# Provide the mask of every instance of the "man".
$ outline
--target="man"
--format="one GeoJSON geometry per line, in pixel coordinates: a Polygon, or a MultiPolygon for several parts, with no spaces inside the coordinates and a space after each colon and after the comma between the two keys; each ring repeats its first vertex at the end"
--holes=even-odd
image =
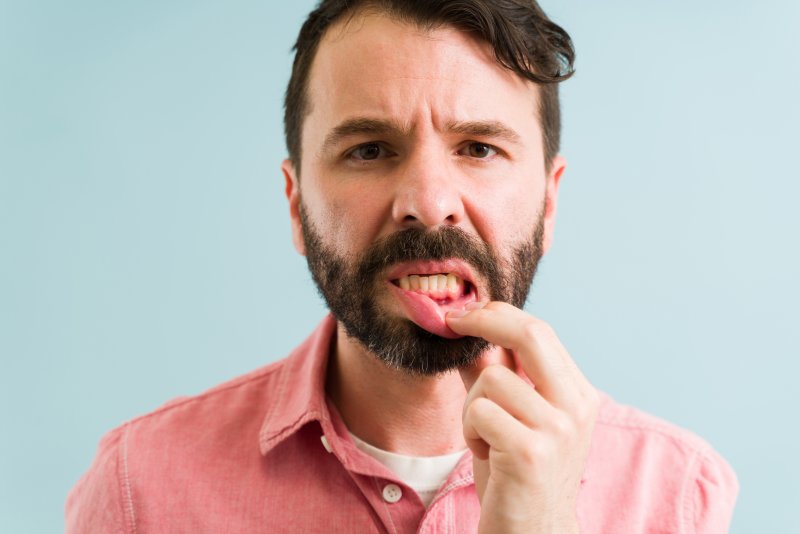
{"type": "Polygon", "coordinates": [[[69,532],[436,532],[547,533],[726,532],[738,487],[731,468],[701,439],[636,410],[620,406],[590,386],[548,324],[521,311],[539,259],[552,243],[558,188],[566,163],[558,153],[559,125],[557,83],[571,75],[573,52],[569,36],[529,0],[425,0],[367,1],[324,0],[302,27],[286,99],[286,131],[289,157],[283,164],[295,246],[307,258],[313,277],[333,314],[289,358],[192,398],[179,400],[110,432],[103,440],[93,466],[71,493],[66,507],[69,532]]]}

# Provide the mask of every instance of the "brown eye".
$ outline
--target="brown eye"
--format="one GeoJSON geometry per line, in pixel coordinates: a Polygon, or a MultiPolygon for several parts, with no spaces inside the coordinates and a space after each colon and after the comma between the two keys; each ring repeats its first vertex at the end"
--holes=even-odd
{"type": "Polygon", "coordinates": [[[490,157],[496,153],[495,149],[489,145],[484,143],[471,143],[468,147],[468,152],[469,156],[475,158],[480,159],[484,159],[490,157]]]}
{"type": "Polygon", "coordinates": [[[382,150],[381,146],[375,143],[370,143],[357,147],[352,153],[355,158],[361,160],[374,160],[379,158],[382,150]]]}

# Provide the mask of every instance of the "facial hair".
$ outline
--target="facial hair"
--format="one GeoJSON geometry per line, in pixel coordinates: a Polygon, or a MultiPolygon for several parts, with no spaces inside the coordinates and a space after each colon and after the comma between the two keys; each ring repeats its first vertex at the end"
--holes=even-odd
{"type": "Polygon", "coordinates": [[[405,317],[391,317],[380,306],[377,298],[385,279],[387,270],[398,263],[419,260],[437,261],[454,258],[465,262],[486,281],[489,299],[507,302],[519,308],[524,307],[542,253],[543,229],[543,209],[529,238],[515,247],[508,259],[501,259],[487,243],[454,226],[445,226],[432,230],[410,227],[379,239],[361,254],[351,258],[341,255],[324,243],[320,233],[309,218],[301,199],[299,211],[308,265],[319,292],[336,320],[344,326],[346,333],[387,365],[413,375],[434,376],[470,365],[491,346],[485,339],[474,337],[447,339],[428,332],[405,317]]]}

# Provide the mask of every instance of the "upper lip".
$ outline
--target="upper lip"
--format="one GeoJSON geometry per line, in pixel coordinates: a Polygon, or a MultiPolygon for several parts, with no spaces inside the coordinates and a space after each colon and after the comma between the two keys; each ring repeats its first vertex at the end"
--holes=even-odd
{"type": "Polygon", "coordinates": [[[424,276],[428,275],[452,273],[453,274],[477,287],[474,273],[467,263],[458,259],[449,259],[440,261],[428,261],[430,260],[406,262],[399,264],[388,271],[388,276],[389,280],[395,280],[405,276],[414,275],[420,275],[424,276]]]}

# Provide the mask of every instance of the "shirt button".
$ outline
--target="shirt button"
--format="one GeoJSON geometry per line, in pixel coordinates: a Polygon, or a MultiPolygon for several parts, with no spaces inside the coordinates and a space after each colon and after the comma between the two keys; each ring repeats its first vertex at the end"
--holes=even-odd
{"type": "Polygon", "coordinates": [[[401,499],[402,495],[402,490],[398,485],[394,484],[388,484],[383,488],[382,495],[385,501],[389,503],[396,503],[401,499]]]}

